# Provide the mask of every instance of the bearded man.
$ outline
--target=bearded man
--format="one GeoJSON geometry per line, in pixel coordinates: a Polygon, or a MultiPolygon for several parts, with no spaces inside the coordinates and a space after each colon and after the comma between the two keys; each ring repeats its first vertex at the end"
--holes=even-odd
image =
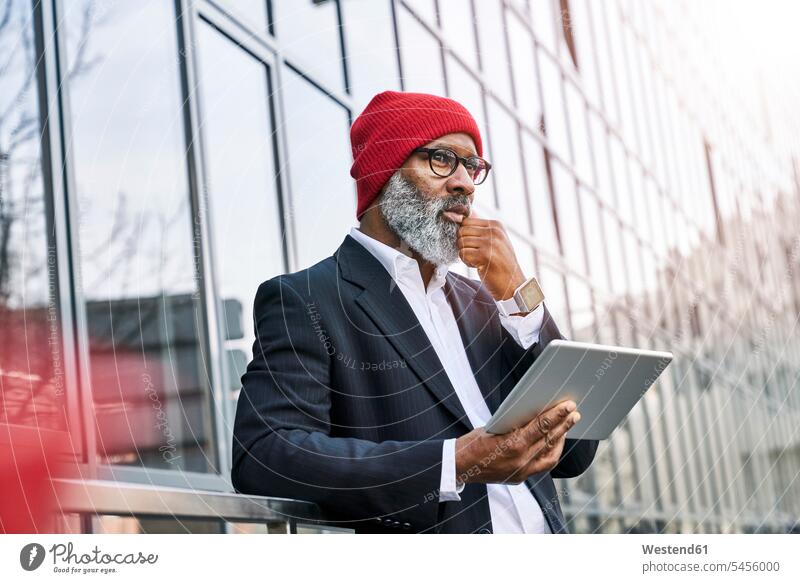
{"type": "Polygon", "coordinates": [[[526,278],[501,222],[478,218],[471,212],[475,193],[492,167],[483,157],[481,134],[471,114],[455,100],[427,94],[387,91],[376,95],[353,124],[350,134],[354,160],[350,173],[357,183],[359,221],[332,256],[307,269],[265,281],[256,292],[254,357],[243,376],[234,429],[232,482],[237,492],[308,500],[317,503],[330,520],[359,532],[490,533],[561,533],[568,532],[553,478],[572,478],[584,472],[594,458],[598,441],[567,439],[564,434],[580,419],[574,401],[562,402],[507,435],[490,435],[482,427],[550,340],[563,337],[549,313],[535,278],[526,278]],[[477,270],[480,282],[448,270],[459,259],[477,270]]]}

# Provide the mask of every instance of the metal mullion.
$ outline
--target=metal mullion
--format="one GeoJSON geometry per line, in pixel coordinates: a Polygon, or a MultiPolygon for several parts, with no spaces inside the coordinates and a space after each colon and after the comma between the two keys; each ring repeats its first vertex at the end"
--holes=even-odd
{"type": "Polygon", "coordinates": [[[197,0],[195,11],[256,57],[263,62],[273,66],[278,62],[284,62],[296,71],[343,107],[352,111],[354,106],[354,101],[349,94],[328,84],[311,73],[291,53],[286,54],[279,41],[266,34],[258,34],[237,19],[220,8],[210,0],[197,0]]]}
{"type": "Polygon", "coordinates": [[[55,257],[54,268],[47,268],[49,289],[55,289],[55,297],[48,297],[48,302],[55,304],[58,321],[62,367],[64,372],[62,382],[66,405],[66,426],[70,436],[71,446],[81,462],[86,458],[86,447],[84,443],[84,419],[80,412],[80,395],[73,320],[72,290],[66,206],[62,167],[63,154],[60,129],[60,109],[58,105],[58,85],[57,81],[53,31],[52,7],[35,0],[32,3],[32,24],[34,28],[37,98],[42,131],[40,149],[45,211],[45,216],[48,264],[52,252],[55,257]]]}
{"type": "MultiPolygon", "coordinates": [[[[293,200],[294,196],[293,187],[289,178],[290,167],[288,133],[285,123],[279,123],[274,127],[276,156],[280,163],[276,165],[278,182],[283,202],[283,215],[282,220],[285,227],[285,235],[284,240],[287,247],[288,271],[294,271],[300,267],[298,237],[295,221],[293,200]]],[[[281,61],[279,52],[278,57],[279,64],[270,70],[271,78],[274,82],[273,87],[280,88],[275,90],[274,106],[277,120],[287,120],[286,109],[283,97],[283,69],[284,65],[281,61]]]]}
{"type": "Polygon", "coordinates": [[[400,54],[399,33],[399,19],[397,13],[397,0],[387,0],[390,5],[390,10],[392,22],[393,45],[399,78],[400,86],[400,91],[405,91],[405,76],[403,72],[403,68],[402,59],[400,54]]]}
{"type": "Polygon", "coordinates": [[[199,250],[199,261],[195,267],[199,276],[198,291],[201,295],[205,327],[197,326],[201,331],[208,357],[204,370],[210,375],[209,393],[214,402],[210,412],[213,418],[217,463],[217,470],[222,476],[230,473],[230,450],[226,441],[225,422],[228,418],[228,398],[224,383],[224,339],[220,324],[218,289],[211,236],[211,223],[205,165],[205,156],[200,128],[202,119],[197,91],[198,87],[198,65],[196,55],[197,40],[194,25],[197,14],[191,0],[175,0],[177,38],[181,57],[179,66],[183,107],[183,122],[189,192],[193,221],[199,229],[199,240],[195,244],[199,250]]]}
{"type": "MultiPolygon", "coordinates": [[[[193,8],[194,17],[199,17],[210,24],[242,49],[248,52],[255,58],[274,67],[275,58],[274,45],[266,42],[261,38],[248,33],[244,33],[239,22],[234,20],[228,15],[220,11],[206,0],[201,0],[200,4],[193,8]]],[[[194,7],[194,2],[189,3],[194,7]]]]}
{"type": "MultiPolygon", "coordinates": [[[[519,162],[521,166],[523,183],[523,189],[525,193],[525,210],[529,232],[533,232],[532,199],[532,195],[529,190],[528,171],[525,161],[526,155],[522,135],[522,128],[520,124],[521,119],[516,115],[514,117],[516,125],[516,139],[518,144],[519,162]]],[[[512,55],[508,35],[506,35],[504,44],[506,52],[508,56],[508,72],[511,85],[511,93],[515,112],[518,112],[518,97],[516,93],[516,86],[513,67],[511,63],[512,55]]],[[[503,28],[508,31],[507,15],[503,2],[500,6],[503,28]]],[[[475,35],[479,53],[480,55],[480,43],[477,32],[477,21],[475,27],[475,35]]],[[[473,20],[475,20],[475,14],[473,5],[473,20]]],[[[538,70],[530,74],[538,74],[538,70]]]]}
{"type": "Polygon", "coordinates": [[[49,123],[56,119],[56,128],[48,134],[54,138],[49,145],[58,149],[51,152],[51,157],[56,221],[64,224],[64,230],[57,235],[62,246],[59,252],[59,293],[67,296],[61,298],[61,304],[69,309],[64,324],[72,326],[69,331],[64,330],[65,342],[65,353],[69,349],[75,368],[71,373],[71,379],[79,393],[76,406],[82,411],[82,427],[85,444],[84,458],[87,474],[84,478],[94,478],[97,470],[97,437],[94,410],[92,383],[89,360],[88,323],[82,284],[79,237],[78,229],[71,226],[79,222],[78,194],[75,177],[70,100],[70,88],[67,78],[68,67],[64,34],[64,15],[63,0],[54,0],[50,3],[33,1],[40,7],[43,21],[44,60],[47,78],[49,123]]]}

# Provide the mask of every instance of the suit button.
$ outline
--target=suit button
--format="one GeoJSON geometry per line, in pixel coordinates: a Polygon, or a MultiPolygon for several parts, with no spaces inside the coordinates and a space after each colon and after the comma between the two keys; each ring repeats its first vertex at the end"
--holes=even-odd
{"type": "Polygon", "coordinates": [[[478,532],[478,534],[492,534],[492,532],[490,529],[486,528],[481,528],[478,532]]]}
{"type": "Polygon", "coordinates": [[[402,525],[403,529],[407,529],[406,530],[410,529],[411,525],[410,523],[406,522],[405,521],[402,525]]]}
{"type": "Polygon", "coordinates": [[[382,524],[383,521],[382,520],[380,517],[376,517],[375,520],[376,523],[381,524],[382,524]]]}

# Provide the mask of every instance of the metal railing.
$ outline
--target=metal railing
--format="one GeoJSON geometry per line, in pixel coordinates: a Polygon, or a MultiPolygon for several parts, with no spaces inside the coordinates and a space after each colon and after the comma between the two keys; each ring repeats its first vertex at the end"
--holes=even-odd
{"type": "Polygon", "coordinates": [[[62,479],[57,481],[59,489],[58,499],[61,513],[85,516],[99,516],[108,515],[141,518],[207,519],[239,523],[256,523],[266,525],[268,533],[296,534],[299,525],[321,531],[348,531],[326,524],[318,506],[312,503],[288,499],[256,496],[233,493],[115,482],[102,480],[84,480],[62,479]]]}

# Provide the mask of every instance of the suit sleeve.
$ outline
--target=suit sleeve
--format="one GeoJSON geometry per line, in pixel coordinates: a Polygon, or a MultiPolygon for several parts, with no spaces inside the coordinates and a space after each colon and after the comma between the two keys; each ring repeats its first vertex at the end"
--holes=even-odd
{"type": "MultiPolygon", "coordinates": [[[[549,342],[554,339],[566,339],[560,332],[545,303],[544,307],[545,313],[538,341],[527,349],[523,349],[503,326],[503,346],[504,354],[511,369],[513,377],[516,383],[532,364],[549,342]]],[[[568,439],[567,437],[561,459],[557,465],[550,473],[553,478],[572,478],[581,474],[592,464],[599,442],[596,440],[568,439]]]]}
{"type": "Polygon", "coordinates": [[[243,376],[234,425],[232,482],[237,492],[306,500],[317,503],[329,515],[355,521],[387,516],[417,531],[432,527],[437,521],[439,488],[444,440],[373,442],[361,439],[334,436],[336,428],[331,425],[331,399],[329,346],[331,342],[324,327],[324,316],[310,298],[299,293],[282,277],[264,282],[257,291],[254,307],[256,338],[253,349],[254,356],[243,376]]]}

